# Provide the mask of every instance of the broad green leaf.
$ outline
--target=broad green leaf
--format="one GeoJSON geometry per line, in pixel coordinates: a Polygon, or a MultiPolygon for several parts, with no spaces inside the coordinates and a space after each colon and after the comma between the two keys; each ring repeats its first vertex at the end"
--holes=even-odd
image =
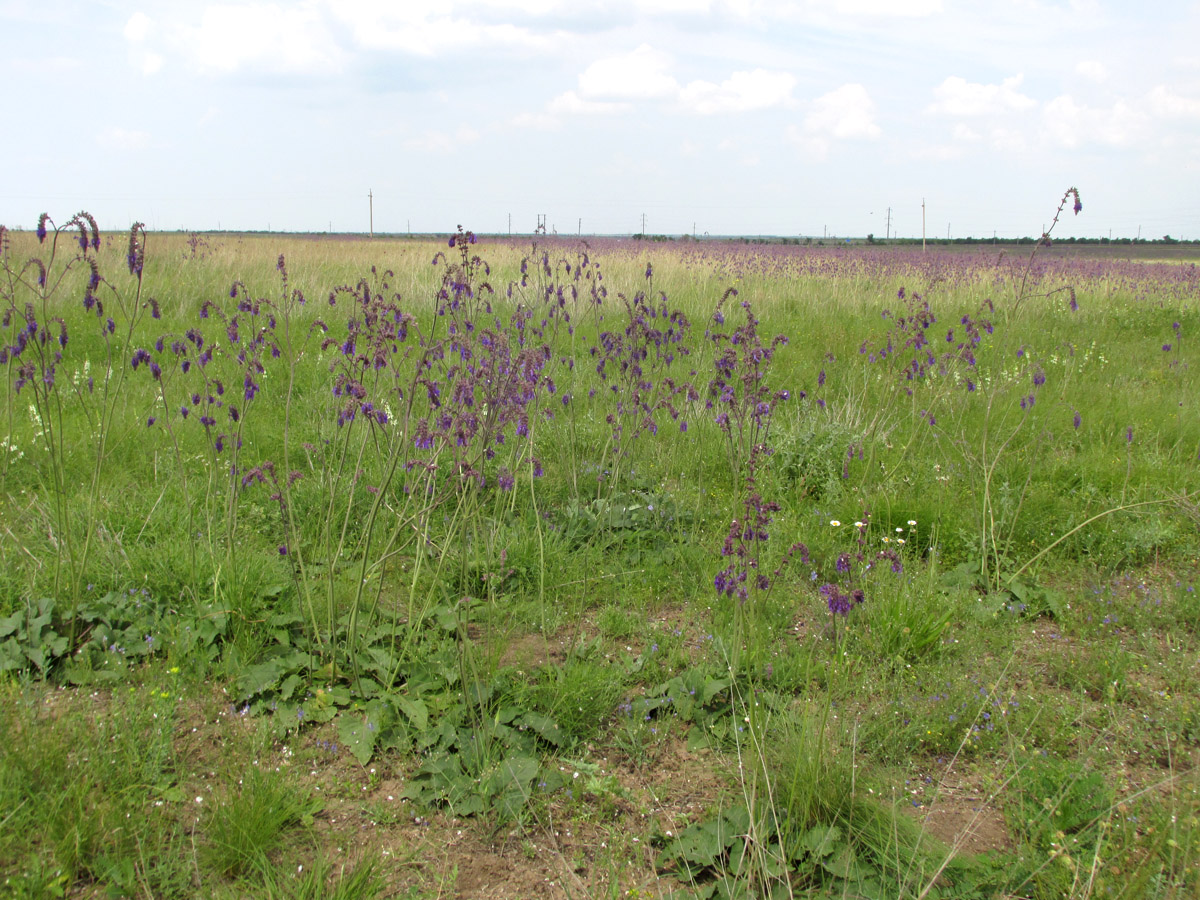
{"type": "Polygon", "coordinates": [[[343,713],[338,722],[338,734],[342,742],[348,746],[353,756],[365,767],[373,755],[376,742],[378,738],[378,727],[365,715],[353,713],[343,713]]]}
{"type": "Polygon", "coordinates": [[[422,700],[399,696],[395,698],[395,703],[408,719],[417,731],[424,732],[428,726],[428,709],[422,700]]]}

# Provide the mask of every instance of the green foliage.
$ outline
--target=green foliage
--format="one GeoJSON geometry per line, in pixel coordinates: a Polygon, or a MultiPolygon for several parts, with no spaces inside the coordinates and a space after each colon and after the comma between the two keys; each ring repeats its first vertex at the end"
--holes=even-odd
{"type": "Polygon", "coordinates": [[[215,660],[231,626],[228,611],[203,603],[179,613],[145,590],[111,591],[80,602],[72,617],[61,617],[52,598],[0,620],[0,672],[24,672],[34,668],[39,676],[47,676],[58,667],[64,679],[77,685],[118,681],[134,665],[163,654],[190,655],[208,662],[215,660]],[[71,646],[69,631],[75,626],[76,643],[71,646]]]}
{"type": "Polygon", "coordinates": [[[54,627],[54,600],[44,597],[35,604],[29,603],[25,609],[0,620],[0,672],[19,672],[27,669],[32,665],[44,676],[53,662],[65,653],[70,642],[68,636],[59,634],[54,627]]]}
{"type": "Polygon", "coordinates": [[[557,515],[560,539],[568,551],[592,545],[605,552],[617,555],[626,563],[637,564],[649,551],[660,550],[673,542],[687,542],[692,536],[695,516],[691,511],[682,508],[670,494],[640,489],[632,489],[589,500],[573,497],[559,508],[557,515]]]}
{"type": "Polygon", "coordinates": [[[856,446],[863,439],[859,430],[843,424],[815,418],[801,423],[799,427],[778,436],[773,468],[784,485],[814,502],[836,499],[845,488],[844,468],[847,464],[848,449],[856,446]]]}

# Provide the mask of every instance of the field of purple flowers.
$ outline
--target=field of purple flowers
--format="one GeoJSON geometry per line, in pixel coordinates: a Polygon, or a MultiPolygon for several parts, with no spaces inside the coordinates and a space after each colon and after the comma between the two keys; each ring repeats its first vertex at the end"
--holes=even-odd
{"type": "Polygon", "coordinates": [[[481,239],[461,228],[440,242],[102,232],[85,212],[60,225],[44,216],[34,232],[0,229],[0,527],[0,667],[7,695],[0,755],[0,874],[16,896],[110,895],[440,896],[446,872],[424,858],[422,829],[478,828],[477,846],[539,876],[518,889],[536,896],[1189,896],[1197,888],[1200,604],[1195,598],[1200,442],[1195,345],[1200,284],[1196,262],[1142,245],[1089,253],[1059,245],[955,248],[481,239]],[[330,854],[346,815],[383,822],[346,862],[330,854]],[[222,723],[220,760],[184,736],[222,723]],[[696,775],[705,803],[661,800],[696,775]],[[539,855],[566,822],[582,837],[539,855]],[[91,725],[86,697],[102,698],[106,721],[91,725]],[[387,866],[407,841],[410,865],[387,866]]]}

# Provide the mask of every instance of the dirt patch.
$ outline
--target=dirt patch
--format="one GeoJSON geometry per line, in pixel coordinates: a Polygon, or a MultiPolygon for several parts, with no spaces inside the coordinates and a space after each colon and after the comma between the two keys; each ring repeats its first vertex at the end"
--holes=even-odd
{"type": "Polygon", "coordinates": [[[919,818],[930,835],[960,853],[971,855],[992,851],[1005,851],[1013,847],[1002,813],[988,803],[984,797],[968,792],[947,791],[941,795],[928,807],[913,808],[912,813],[919,818]]]}
{"type": "Polygon", "coordinates": [[[467,852],[452,853],[449,857],[456,869],[455,893],[457,897],[503,900],[516,897],[559,898],[567,895],[559,882],[559,875],[548,864],[538,864],[519,856],[515,858],[493,852],[479,852],[474,848],[467,852]]]}
{"type": "Polygon", "coordinates": [[[499,663],[500,668],[515,668],[523,670],[533,670],[548,665],[558,665],[564,662],[567,655],[566,644],[559,638],[548,639],[544,634],[532,633],[511,640],[499,663]]]}
{"type": "Polygon", "coordinates": [[[921,822],[927,834],[949,847],[957,854],[974,855],[991,851],[1008,851],[1014,846],[1002,812],[971,774],[960,775],[948,769],[939,776],[935,773],[917,776],[906,790],[912,801],[905,808],[907,813],[921,822]]]}

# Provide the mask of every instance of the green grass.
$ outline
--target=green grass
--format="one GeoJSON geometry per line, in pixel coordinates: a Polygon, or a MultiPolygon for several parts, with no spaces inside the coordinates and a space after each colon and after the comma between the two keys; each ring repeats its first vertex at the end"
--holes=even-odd
{"type": "MultiPolygon", "coordinates": [[[[182,236],[150,235],[145,284],[163,311],[112,346],[123,373],[96,482],[95,396],[72,386],[103,367],[107,347],[78,301],[86,270],[69,274],[55,303],[72,334],[58,370],[62,441],[48,447],[9,366],[0,418],[0,678],[0,878],[13,896],[429,896],[480,876],[489,853],[576,896],[665,896],[670,890],[883,896],[1188,897],[1197,889],[1200,606],[1195,549],[1197,471],[1196,286],[1173,267],[1051,256],[1035,290],[1017,302],[1025,262],[884,251],[783,253],[774,248],[596,247],[609,301],[576,319],[574,336],[548,325],[556,393],[543,397],[528,447],[510,435],[479,489],[450,491],[448,458],[427,496],[420,468],[389,478],[389,462],[413,443],[385,429],[338,429],[331,379],[348,314],[324,302],[331,288],[384,268],[415,328],[434,328],[434,244],[220,236],[202,259],[186,255],[182,236]],[[265,356],[260,393],[242,416],[239,474],[272,459],[284,482],[284,413],[290,469],[300,473],[280,506],[275,483],[241,485],[196,419],[176,412],[201,385],[195,374],[170,373],[166,408],[146,370],[127,371],[129,353],[196,328],[223,344],[223,325],[198,313],[242,278],[249,295],[283,303],[276,256],[309,302],[292,310],[293,359],[265,356]],[[705,399],[716,347],[703,336],[728,286],[752,304],[765,338],[783,333],[767,382],[793,396],[776,410],[755,488],[775,503],[759,570],[772,573],[797,540],[808,547],[745,604],[715,595],[712,581],[743,492],[705,399]],[[690,353],[673,372],[696,382],[700,399],[675,401],[687,433],[667,414],[618,456],[607,419],[613,402],[588,351],[603,330],[622,330],[617,293],[660,292],[691,321],[690,353]],[[978,858],[921,818],[942,787],[921,783],[923,808],[906,815],[892,800],[931,772],[948,785],[968,782],[1007,842],[978,858]],[[940,357],[990,297],[995,306],[971,367],[952,360],[909,382],[899,288],[922,294],[938,318],[927,337],[940,357]],[[449,776],[456,797],[484,796],[492,806],[469,819],[405,791],[412,775],[464,755],[478,752],[449,776]],[[828,581],[863,589],[864,604],[833,620],[817,588],[828,581]],[[75,635],[39,681],[26,651],[75,635]],[[56,611],[38,633],[13,618],[44,597],[56,611]],[[330,326],[330,347],[299,341],[318,316],[330,326]],[[514,459],[512,493],[496,488],[499,467],[514,459]],[[526,449],[546,470],[532,479],[526,449]]],[[[513,310],[504,287],[518,280],[523,248],[481,244],[498,313],[513,310]]],[[[244,373],[232,351],[220,350],[205,373],[239,398],[244,373]]],[[[133,289],[118,241],[99,252],[102,271],[122,293],[133,289]]],[[[9,261],[37,252],[30,235],[14,234],[9,261]]],[[[538,302],[541,274],[515,297],[538,302]]],[[[395,426],[403,398],[385,395],[395,426]]],[[[550,258],[577,260],[564,244],[550,258]]]]}

